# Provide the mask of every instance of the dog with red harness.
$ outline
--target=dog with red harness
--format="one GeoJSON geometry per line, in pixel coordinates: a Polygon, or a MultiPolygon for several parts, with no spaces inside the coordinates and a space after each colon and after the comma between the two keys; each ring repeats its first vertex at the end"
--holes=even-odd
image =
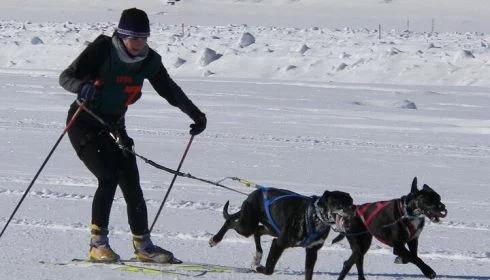
{"type": "Polygon", "coordinates": [[[416,265],[426,277],[432,279],[436,277],[435,271],[418,257],[417,253],[419,236],[423,229],[425,221],[425,217],[429,218],[432,222],[437,223],[448,214],[445,206],[441,201],[441,196],[425,183],[420,191],[417,186],[417,178],[415,177],[412,182],[411,193],[398,199],[363,204],[356,207],[356,215],[351,218],[349,228],[334,239],[331,243],[335,243],[347,236],[353,254],[345,261],[341,272],[338,279],[343,280],[355,262],[358,272],[358,280],[364,280],[363,262],[364,256],[371,244],[373,236],[381,242],[393,248],[393,253],[397,256],[394,263],[412,263],[416,265]]]}

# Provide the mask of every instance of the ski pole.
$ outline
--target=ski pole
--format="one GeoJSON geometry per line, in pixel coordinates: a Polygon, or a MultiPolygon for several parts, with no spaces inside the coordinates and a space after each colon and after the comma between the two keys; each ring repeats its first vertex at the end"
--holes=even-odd
{"type": "Polygon", "coordinates": [[[41,172],[52,155],[64,136],[74,123],[76,119],[79,114],[85,107],[86,102],[80,103],[76,102],[79,104],[79,107],[69,121],[62,133],[59,137],[55,144],[52,148],[39,169],[32,180],[12,213],[7,221],[0,234],[0,238],[1,238],[8,226],[11,221],[29,192],[41,172]]]}
{"type": "Polygon", "coordinates": [[[186,157],[192,142],[194,138],[194,135],[191,135],[191,137],[189,141],[182,157],[179,164],[175,174],[174,175],[172,180],[166,193],[152,224],[149,231],[151,232],[160,214],[167,199],[177,177],[183,164],[183,162],[186,157]]]}

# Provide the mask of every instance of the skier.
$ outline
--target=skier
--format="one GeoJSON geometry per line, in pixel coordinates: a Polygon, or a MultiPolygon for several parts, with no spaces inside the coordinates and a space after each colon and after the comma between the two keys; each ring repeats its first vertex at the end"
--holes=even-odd
{"type": "MultiPolygon", "coordinates": [[[[117,185],[121,188],[127,207],[128,220],[133,237],[133,246],[137,260],[162,263],[172,262],[174,258],[172,253],[153,244],[148,227],[147,209],[140,184],[139,174],[135,156],[129,152],[124,152],[124,148],[134,149],[133,139],[128,136],[125,127],[125,114],[129,105],[137,101],[141,96],[141,90],[144,79],[148,79],[157,93],[186,114],[195,122],[190,125],[190,135],[197,135],[206,128],[206,116],[188,98],[182,90],[170,77],[162,63],[160,55],[147,45],[147,39],[150,35],[149,21],[146,12],[132,7],[123,11],[117,28],[112,37],[101,35],[90,44],[86,48],[59,77],[60,85],[66,90],[77,94],[78,99],[85,101],[87,107],[112,127],[110,131],[85,111],[81,112],[75,123],[68,132],[70,141],[78,156],[99,181],[92,203],[91,236],[88,259],[99,262],[115,262],[121,258],[109,247],[108,232],[109,216],[117,185]]],[[[79,106],[75,101],[67,112],[69,121],[79,106]]]]}

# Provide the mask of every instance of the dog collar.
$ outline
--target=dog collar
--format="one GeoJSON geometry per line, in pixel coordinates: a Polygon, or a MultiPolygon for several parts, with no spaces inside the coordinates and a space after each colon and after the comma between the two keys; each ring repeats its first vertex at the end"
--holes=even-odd
{"type": "Polygon", "coordinates": [[[306,237],[298,244],[302,247],[308,247],[318,241],[330,227],[331,222],[330,222],[327,214],[318,205],[319,198],[315,196],[310,197],[310,201],[307,209],[306,218],[306,237]]]}
{"type": "Polygon", "coordinates": [[[314,214],[320,222],[325,223],[333,223],[334,221],[331,216],[328,210],[326,214],[325,212],[322,208],[318,206],[319,200],[319,198],[318,197],[314,197],[312,198],[316,200],[312,203],[312,207],[314,208],[314,214]]]}
{"type": "Polygon", "coordinates": [[[416,209],[412,209],[409,205],[409,203],[408,201],[409,197],[407,196],[403,196],[401,200],[402,207],[401,208],[402,213],[401,218],[405,217],[410,218],[416,217],[420,215],[421,214],[419,209],[418,209],[416,201],[413,202],[415,207],[414,208],[416,209]]]}

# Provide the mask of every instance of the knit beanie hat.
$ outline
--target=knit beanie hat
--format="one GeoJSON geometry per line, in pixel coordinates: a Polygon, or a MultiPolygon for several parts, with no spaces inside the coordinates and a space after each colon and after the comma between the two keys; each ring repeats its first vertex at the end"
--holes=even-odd
{"type": "Polygon", "coordinates": [[[145,38],[150,36],[150,30],[149,21],[146,13],[143,11],[136,8],[131,8],[123,11],[116,31],[118,35],[122,35],[121,37],[129,36],[134,37],[143,37],[145,38]]]}

